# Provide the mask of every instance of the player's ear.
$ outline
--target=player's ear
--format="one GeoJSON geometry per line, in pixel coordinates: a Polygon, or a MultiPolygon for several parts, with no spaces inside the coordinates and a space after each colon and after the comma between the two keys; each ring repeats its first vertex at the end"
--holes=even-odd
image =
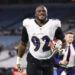
{"type": "Polygon", "coordinates": [[[48,15],[47,13],[47,17],[48,19],[48,15]]]}

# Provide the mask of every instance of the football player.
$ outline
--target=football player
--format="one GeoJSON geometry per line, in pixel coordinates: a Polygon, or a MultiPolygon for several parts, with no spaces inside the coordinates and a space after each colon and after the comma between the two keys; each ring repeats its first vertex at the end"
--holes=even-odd
{"type": "Polygon", "coordinates": [[[29,51],[27,57],[27,75],[53,75],[53,64],[54,66],[53,61],[54,63],[53,58],[54,57],[50,58],[50,57],[52,53],[50,46],[50,42],[56,37],[56,39],[64,40],[62,39],[64,39],[64,35],[61,29],[61,24],[60,20],[54,19],[56,20],[52,19],[48,19],[48,13],[47,8],[43,5],[38,5],[40,6],[36,7],[35,12],[35,16],[34,20],[32,17],[32,19],[26,18],[28,19],[24,19],[23,23],[22,38],[20,42],[18,50],[17,65],[18,71],[22,72],[24,70],[22,70],[20,61],[22,57],[25,52],[28,41],[30,44],[29,51]]]}

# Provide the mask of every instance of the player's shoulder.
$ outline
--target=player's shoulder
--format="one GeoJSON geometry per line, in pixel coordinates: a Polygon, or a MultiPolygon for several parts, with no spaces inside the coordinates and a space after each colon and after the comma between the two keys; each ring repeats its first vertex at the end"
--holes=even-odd
{"type": "Polygon", "coordinates": [[[35,19],[31,18],[27,18],[23,20],[23,26],[27,26],[35,19]]]}
{"type": "Polygon", "coordinates": [[[32,18],[27,18],[23,20],[23,23],[30,23],[28,22],[35,20],[32,18]]]}
{"type": "Polygon", "coordinates": [[[62,22],[58,19],[49,19],[49,21],[57,23],[62,22]]]}
{"type": "Polygon", "coordinates": [[[61,27],[61,21],[58,19],[49,19],[49,21],[53,24],[58,27],[61,27]]]}

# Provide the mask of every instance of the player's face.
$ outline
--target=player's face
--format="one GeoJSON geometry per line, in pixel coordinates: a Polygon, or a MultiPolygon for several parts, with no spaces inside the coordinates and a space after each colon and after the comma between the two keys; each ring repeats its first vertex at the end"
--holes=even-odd
{"type": "Polygon", "coordinates": [[[67,42],[68,44],[69,42],[69,44],[73,42],[74,38],[74,35],[72,34],[67,34],[65,38],[67,42]]]}
{"type": "Polygon", "coordinates": [[[46,20],[47,16],[47,11],[46,7],[42,6],[41,6],[37,8],[36,7],[35,15],[38,20],[42,21],[46,20]]]}

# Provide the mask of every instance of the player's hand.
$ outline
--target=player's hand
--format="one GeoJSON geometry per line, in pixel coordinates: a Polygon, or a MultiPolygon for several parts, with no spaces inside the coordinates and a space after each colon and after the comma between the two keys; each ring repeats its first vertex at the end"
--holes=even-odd
{"type": "Polygon", "coordinates": [[[69,64],[68,63],[66,60],[62,60],[61,59],[60,64],[65,65],[69,64]]]}
{"type": "Polygon", "coordinates": [[[17,65],[18,72],[22,73],[24,70],[21,66],[22,65],[18,64],[17,65]]]}
{"type": "Polygon", "coordinates": [[[58,54],[59,53],[58,50],[54,50],[56,49],[52,50],[52,51],[54,54],[58,54]]]}

